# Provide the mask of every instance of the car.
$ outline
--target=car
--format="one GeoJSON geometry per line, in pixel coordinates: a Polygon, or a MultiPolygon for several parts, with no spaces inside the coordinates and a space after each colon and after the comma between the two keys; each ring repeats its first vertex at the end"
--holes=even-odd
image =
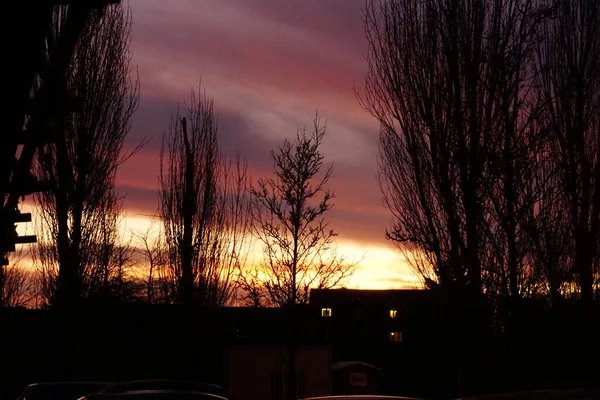
{"type": "Polygon", "coordinates": [[[29,384],[18,398],[18,400],[75,400],[89,393],[95,392],[112,383],[113,382],[102,382],[90,381],[88,382],[42,382],[29,384]]]}
{"type": "Polygon", "coordinates": [[[128,391],[116,393],[111,392],[97,393],[90,394],[80,398],[79,400],[228,400],[224,397],[220,396],[214,394],[182,390],[131,390],[133,391],[128,391]]]}
{"type": "Polygon", "coordinates": [[[112,384],[103,388],[99,393],[121,393],[147,390],[162,391],[171,391],[194,392],[203,393],[226,397],[225,390],[220,386],[215,384],[181,380],[154,379],[156,380],[139,380],[112,384]]]}
{"type": "Polygon", "coordinates": [[[518,392],[497,393],[475,396],[464,397],[457,400],[600,400],[600,388],[596,389],[590,388],[592,389],[562,389],[538,390],[518,392]]]}
{"type": "Polygon", "coordinates": [[[299,400],[422,400],[417,398],[396,396],[378,395],[334,395],[330,396],[325,396],[304,398],[299,400]]]}
{"type": "Polygon", "coordinates": [[[387,396],[371,394],[350,394],[346,395],[325,396],[315,397],[308,397],[299,400],[421,400],[414,397],[391,396],[387,396]]]}

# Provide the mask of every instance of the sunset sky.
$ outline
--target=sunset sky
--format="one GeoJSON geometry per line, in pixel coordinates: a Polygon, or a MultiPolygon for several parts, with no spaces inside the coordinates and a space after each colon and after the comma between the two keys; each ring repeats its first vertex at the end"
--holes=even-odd
{"type": "Polygon", "coordinates": [[[129,0],[133,16],[132,63],[137,68],[141,82],[141,104],[134,117],[129,146],[146,136],[153,140],[138,154],[121,167],[118,177],[118,189],[124,196],[129,228],[142,228],[157,208],[157,180],[161,137],[167,128],[171,112],[198,86],[200,79],[209,96],[214,97],[219,116],[219,132],[223,149],[231,155],[238,151],[248,160],[253,180],[270,173],[272,165],[269,152],[286,138],[293,138],[298,126],[311,125],[316,109],[327,122],[328,132],[323,150],[327,159],[336,163],[331,186],[336,195],[335,206],[329,215],[332,227],[339,232],[339,244],[342,252],[365,257],[348,286],[366,288],[400,287],[414,284],[415,277],[393,245],[385,240],[384,233],[392,215],[383,207],[376,178],[377,126],[375,121],[358,106],[354,91],[361,88],[366,67],[364,56],[367,48],[362,25],[363,0],[129,0]]]}

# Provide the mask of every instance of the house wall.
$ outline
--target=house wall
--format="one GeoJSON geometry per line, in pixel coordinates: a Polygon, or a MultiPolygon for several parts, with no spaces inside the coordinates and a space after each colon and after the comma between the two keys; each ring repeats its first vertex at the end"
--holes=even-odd
{"type": "MultiPolygon", "coordinates": [[[[285,348],[281,346],[232,346],[229,350],[229,395],[232,400],[286,400],[287,354],[285,348]]],[[[331,394],[331,358],[329,346],[311,346],[298,349],[296,359],[296,368],[298,376],[298,397],[308,397],[325,396],[331,394]]]]}
{"type": "Polygon", "coordinates": [[[367,367],[363,365],[353,365],[351,366],[337,369],[332,371],[333,389],[334,395],[338,395],[369,394],[369,395],[380,394],[380,370],[367,367]],[[363,379],[358,379],[356,378],[365,378],[363,379]]]}

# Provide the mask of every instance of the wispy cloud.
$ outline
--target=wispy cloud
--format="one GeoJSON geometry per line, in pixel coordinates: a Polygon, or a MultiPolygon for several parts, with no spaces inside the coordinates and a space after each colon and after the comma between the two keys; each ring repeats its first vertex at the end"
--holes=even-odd
{"type": "MultiPolygon", "coordinates": [[[[383,235],[391,217],[382,205],[376,178],[377,123],[361,110],[355,98],[354,89],[361,86],[366,68],[363,56],[366,48],[362,24],[362,0],[252,0],[130,0],[134,21],[132,42],[133,62],[138,67],[142,91],[142,102],[133,122],[132,145],[145,136],[153,136],[152,142],[124,165],[118,176],[120,193],[127,195],[126,208],[155,211],[159,154],[162,134],[167,130],[172,112],[188,98],[191,90],[198,87],[200,79],[219,110],[221,145],[228,154],[239,152],[248,159],[251,175],[256,179],[269,171],[271,164],[269,152],[285,138],[293,138],[299,125],[310,127],[317,109],[328,125],[328,134],[323,150],[328,160],[335,163],[335,173],[331,183],[336,195],[334,210],[330,214],[332,227],[340,232],[340,240],[359,248],[379,248],[394,255],[396,265],[403,261],[383,235]]],[[[367,255],[363,266],[373,286],[381,276],[400,282],[411,276],[402,266],[395,269],[396,276],[367,255]]]]}

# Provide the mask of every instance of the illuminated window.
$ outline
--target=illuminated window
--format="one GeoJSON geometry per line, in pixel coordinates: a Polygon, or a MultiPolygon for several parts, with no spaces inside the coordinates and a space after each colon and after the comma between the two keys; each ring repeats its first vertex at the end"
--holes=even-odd
{"type": "Polygon", "coordinates": [[[331,317],[332,315],[332,309],[330,308],[322,308],[321,312],[321,316],[324,317],[331,317]]]}
{"type": "Polygon", "coordinates": [[[395,318],[397,317],[397,310],[395,309],[390,309],[389,312],[390,318],[394,319],[395,318]]]}
{"type": "Polygon", "coordinates": [[[392,342],[402,342],[403,340],[402,332],[389,332],[388,337],[389,341],[392,342]]]}

